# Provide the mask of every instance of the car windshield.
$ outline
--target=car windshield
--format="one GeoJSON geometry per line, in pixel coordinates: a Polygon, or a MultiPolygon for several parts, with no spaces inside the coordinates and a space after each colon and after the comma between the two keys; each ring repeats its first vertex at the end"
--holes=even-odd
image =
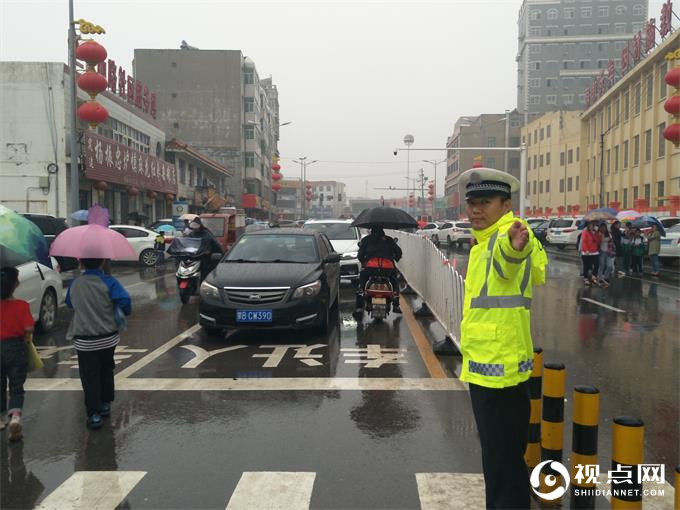
{"type": "Polygon", "coordinates": [[[267,262],[278,263],[312,263],[319,262],[314,235],[264,234],[257,235],[244,235],[229,252],[223,262],[242,262],[263,263],[267,262]]]}
{"type": "Polygon", "coordinates": [[[552,220],[550,224],[550,228],[568,228],[572,226],[572,224],[573,220],[564,219],[560,219],[558,220],[552,220]]]}
{"type": "Polygon", "coordinates": [[[330,240],[357,240],[356,228],[351,226],[349,223],[309,223],[304,225],[304,229],[314,230],[325,233],[330,240]]]}
{"type": "Polygon", "coordinates": [[[211,218],[201,217],[201,221],[206,228],[216,237],[222,237],[225,235],[224,228],[225,222],[224,218],[219,217],[217,218],[211,218]]]}

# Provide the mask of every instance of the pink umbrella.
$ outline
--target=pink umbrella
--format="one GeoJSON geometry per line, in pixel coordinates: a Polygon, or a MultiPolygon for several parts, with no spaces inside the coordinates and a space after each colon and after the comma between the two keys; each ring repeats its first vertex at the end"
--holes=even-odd
{"type": "Polygon", "coordinates": [[[89,224],[66,229],[57,236],[50,247],[50,255],[78,258],[90,258],[120,260],[137,260],[137,256],[133,248],[123,235],[106,227],[95,224],[89,224]]]}

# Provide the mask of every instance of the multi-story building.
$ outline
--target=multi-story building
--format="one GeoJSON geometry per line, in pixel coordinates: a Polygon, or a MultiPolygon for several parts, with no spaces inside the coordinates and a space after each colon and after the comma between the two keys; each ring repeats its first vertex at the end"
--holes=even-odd
{"type": "Polygon", "coordinates": [[[664,139],[663,132],[670,119],[663,106],[670,89],[663,80],[671,61],[666,58],[673,51],[677,51],[680,41],[680,31],[676,30],[652,50],[631,69],[619,70],[623,77],[604,92],[582,115],[581,138],[581,203],[587,207],[593,204],[624,208],[634,207],[639,209],[664,207],[680,196],[680,150],[664,139]]]}
{"type": "MultiPolygon", "coordinates": [[[[456,122],[453,133],[447,140],[447,147],[518,147],[520,143],[520,128],[522,121],[521,115],[515,110],[511,112],[460,117],[456,122]]],[[[493,150],[481,151],[461,151],[453,150],[448,152],[447,161],[447,173],[445,183],[445,193],[448,199],[447,216],[453,219],[458,218],[464,209],[464,201],[460,198],[465,194],[459,189],[458,180],[460,174],[473,166],[473,159],[481,156],[483,166],[489,167],[504,171],[508,171],[519,178],[520,165],[519,152],[493,150]]]]}
{"type": "Polygon", "coordinates": [[[158,119],[169,135],[185,141],[232,172],[234,176],[227,181],[228,195],[235,196],[235,204],[244,207],[249,215],[263,218],[269,215],[272,200],[271,183],[271,158],[277,154],[279,119],[277,90],[271,79],[260,80],[255,64],[250,58],[243,56],[240,50],[152,49],[135,49],[135,73],[144,81],[166,107],[163,111],[159,111],[158,119]]]}
{"type": "Polygon", "coordinates": [[[334,181],[311,181],[313,197],[307,208],[308,216],[316,219],[331,218],[337,218],[346,213],[347,203],[347,197],[345,191],[345,183],[334,181]]]}
{"type": "Polygon", "coordinates": [[[560,111],[545,114],[522,128],[522,142],[527,145],[527,163],[526,202],[529,214],[546,215],[571,213],[575,205],[579,204],[580,172],[580,132],[581,124],[579,112],[569,111],[560,111]]]}
{"type": "MultiPolygon", "coordinates": [[[[116,73],[108,76],[108,89],[97,96],[97,101],[109,111],[109,118],[92,130],[83,121],[78,124],[81,157],[79,163],[79,204],[71,205],[69,184],[72,177],[70,156],[68,116],[71,107],[68,84],[70,80],[68,67],[59,62],[0,62],[0,109],[2,113],[0,159],[0,202],[17,211],[43,213],[64,217],[73,209],[85,209],[96,203],[108,208],[112,222],[121,223],[134,216],[138,221],[149,221],[168,216],[178,188],[177,174],[173,165],[164,160],[166,134],[153,116],[163,111],[163,104],[148,96],[136,97],[137,86],[126,90],[116,73]]],[[[77,104],[90,100],[85,92],[77,89],[77,104]]]]}
{"type": "Polygon", "coordinates": [[[302,209],[302,203],[301,201],[305,191],[301,189],[301,183],[300,179],[283,179],[280,181],[281,188],[276,194],[276,209],[280,218],[292,220],[300,218],[302,209]]]}
{"type": "Polygon", "coordinates": [[[518,26],[517,83],[517,104],[520,112],[535,113],[562,110],[584,110],[586,103],[584,91],[594,77],[607,68],[609,60],[619,58],[622,50],[634,34],[641,30],[647,18],[648,0],[583,1],[565,0],[524,0],[519,12],[518,26]]]}

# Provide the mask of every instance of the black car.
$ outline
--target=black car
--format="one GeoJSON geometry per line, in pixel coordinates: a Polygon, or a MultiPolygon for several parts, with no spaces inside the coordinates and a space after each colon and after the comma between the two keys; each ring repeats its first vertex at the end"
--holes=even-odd
{"type": "Polygon", "coordinates": [[[544,221],[539,223],[537,222],[532,224],[531,227],[535,237],[543,244],[547,244],[547,234],[550,223],[550,221],[544,221]]]}
{"type": "Polygon", "coordinates": [[[208,335],[222,335],[226,329],[282,329],[314,327],[323,332],[329,327],[330,309],[338,303],[340,283],[340,255],[334,252],[331,243],[325,234],[316,231],[293,228],[280,228],[244,233],[200,286],[200,323],[208,335]]]}

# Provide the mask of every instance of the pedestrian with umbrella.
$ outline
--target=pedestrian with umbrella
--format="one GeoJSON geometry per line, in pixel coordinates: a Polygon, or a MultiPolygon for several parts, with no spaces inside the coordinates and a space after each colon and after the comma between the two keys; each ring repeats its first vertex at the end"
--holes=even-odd
{"type": "Polygon", "coordinates": [[[660,269],[659,260],[659,256],[661,245],[661,235],[656,224],[652,224],[650,233],[647,235],[648,251],[652,267],[652,271],[651,275],[658,278],[660,269]]]}
{"type": "Polygon", "coordinates": [[[647,249],[644,237],[639,227],[634,227],[632,239],[632,272],[642,276],[643,272],[643,258],[647,249]]]}
{"type": "Polygon", "coordinates": [[[109,416],[114,398],[114,352],[119,340],[119,330],[123,325],[122,316],[131,314],[131,298],[118,280],[102,271],[107,260],[136,260],[135,252],[124,236],[100,224],[90,224],[64,230],[53,242],[50,250],[52,255],[78,258],[85,272],[71,283],[66,296],[66,305],[75,310],[66,337],[73,342],[77,352],[80,377],[84,393],[88,427],[95,430],[103,426],[103,417],[109,416]]]}

